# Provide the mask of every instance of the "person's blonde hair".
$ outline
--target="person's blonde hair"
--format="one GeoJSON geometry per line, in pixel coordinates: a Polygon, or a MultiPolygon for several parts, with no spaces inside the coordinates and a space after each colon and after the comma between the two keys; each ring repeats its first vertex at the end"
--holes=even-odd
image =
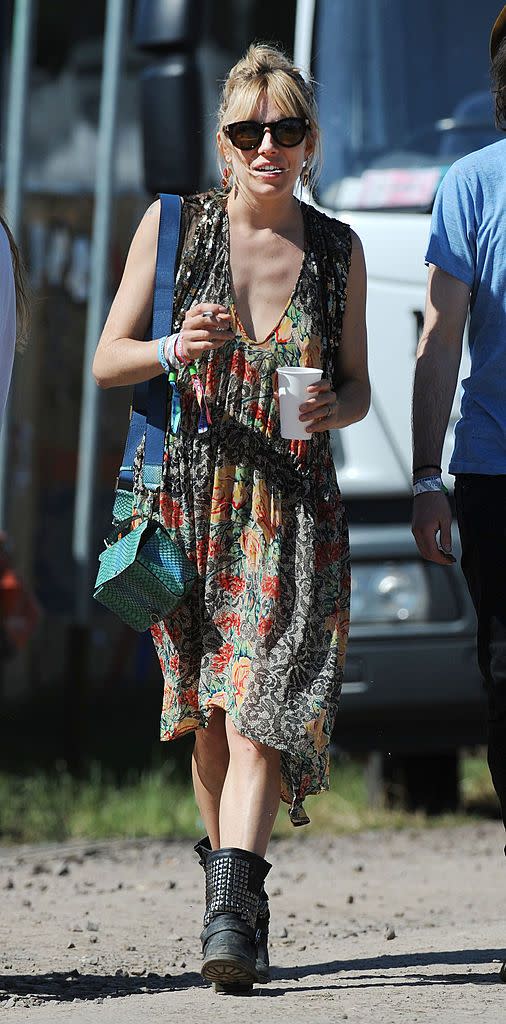
{"type": "Polygon", "coordinates": [[[25,270],[22,258],[11,231],[3,217],[0,214],[0,225],[6,233],[10,245],[16,295],[16,334],[18,347],[22,348],[27,340],[30,318],[29,304],[25,270]]]}
{"type": "Polygon", "coordinates": [[[303,117],[309,121],[309,133],[313,149],[308,156],[304,172],[312,183],[317,178],[321,165],[321,136],[312,79],[304,77],[300,69],[294,66],[285,53],[270,44],[256,43],[250,45],[244,57],[233,66],[224,83],[218,115],[218,129],[223,145],[227,143],[223,130],[225,125],[249,118],[263,96],[267,95],[285,116],[303,117]]]}

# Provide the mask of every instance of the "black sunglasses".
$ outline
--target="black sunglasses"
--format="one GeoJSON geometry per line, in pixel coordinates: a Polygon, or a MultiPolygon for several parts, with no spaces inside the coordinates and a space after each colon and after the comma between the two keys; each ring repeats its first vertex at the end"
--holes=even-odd
{"type": "Polygon", "coordinates": [[[244,151],[255,149],[259,146],[266,130],[268,128],[274,141],[279,145],[287,148],[299,145],[303,140],[309,127],[309,121],[301,117],[290,117],[271,122],[262,123],[255,121],[241,121],[224,126],[225,133],[234,147],[244,151]]]}

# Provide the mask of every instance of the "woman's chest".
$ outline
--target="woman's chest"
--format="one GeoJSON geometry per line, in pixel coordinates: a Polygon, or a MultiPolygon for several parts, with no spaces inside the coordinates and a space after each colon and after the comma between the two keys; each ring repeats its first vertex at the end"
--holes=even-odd
{"type": "Polygon", "coordinates": [[[298,284],[304,260],[303,240],[292,241],[271,239],[263,246],[257,241],[253,244],[241,238],[231,239],[230,252],[230,280],[232,297],[239,316],[249,338],[259,343],[265,341],[272,333],[289,304],[298,284]]]}

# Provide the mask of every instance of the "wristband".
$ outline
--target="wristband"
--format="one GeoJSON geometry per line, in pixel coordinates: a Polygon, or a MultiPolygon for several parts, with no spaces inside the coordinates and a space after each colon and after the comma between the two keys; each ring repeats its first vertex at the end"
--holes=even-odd
{"type": "Polygon", "coordinates": [[[433,476],[421,478],[414,483],[413,488],[413,495],[415,496],[422,493],[442,492],[448,496],[448,490],[443,483],[440,475],[433,475],[433,476]]]}
{"type": "Polygon", "coordinates": [[[169,374],[174,369],[178,369],[180,364],[175,355],[175,345],[179,336],[177,333],[172,335],[160,338],[158,342],[158,360],[165,373],[169,374]]]}
{"type": "Polygon", "coordinates": [[[180,333],[160,338],[158,342],[158,361],[167,375],[172,393],[170,419],[170,432],[175,435],[179,434],[181,425],[181,398],[177,383],[177,371],[183,365],[189,369],[190,377],[200,410],[198,425],[198,433],[206,432],[211,424],[211,416],[200,379],[193,361],[186,359],[182,351],[180,333]]]}
{"type": "Polygon", "coordinates": [[[184,366],[188,366],[191,361],[187,359],[184,355],[182,347],[181,336],[179,332],[175,340],[174,349],[174,354],[177,361],[184,366]]]}

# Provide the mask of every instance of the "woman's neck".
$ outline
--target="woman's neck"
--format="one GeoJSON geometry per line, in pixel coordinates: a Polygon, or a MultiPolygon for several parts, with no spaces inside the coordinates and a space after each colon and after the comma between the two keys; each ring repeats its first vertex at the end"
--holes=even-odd
{"type": "Polygon", "coordinates": [[[232,190],[227,202],[227,210],[229,221],[247,230],[254,230],[269,229],[276,233],[283,233],[288,226],[293,226],[294,220],[301,216],[299,203],[293,194],[285,196],[277,196],[270,200],[266,199],[258,200],[240,190],[232,190]]]}

